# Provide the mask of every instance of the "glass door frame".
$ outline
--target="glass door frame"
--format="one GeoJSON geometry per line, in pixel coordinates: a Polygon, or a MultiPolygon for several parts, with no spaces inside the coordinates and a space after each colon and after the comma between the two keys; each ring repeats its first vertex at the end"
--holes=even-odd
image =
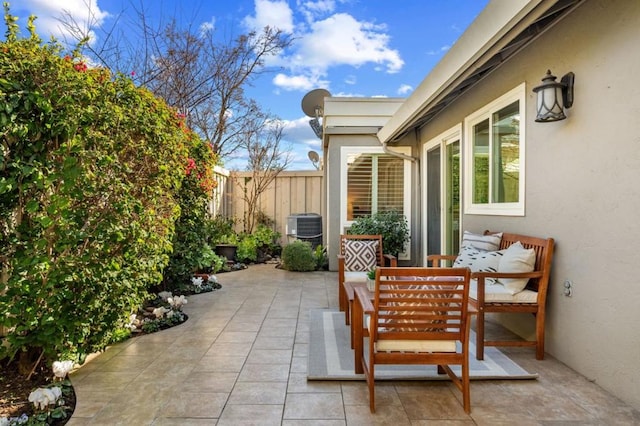
{"type": "MultiPolygon", "coordinates": [[[[459,169],[462,174],[462,125],[458,124],[423,144],[422,161],[422,168],[421,175],[424,180],[420,185],[423,189],[422,200],[422,221],[423,225],[422,230],[423,234],[422,239],[422,250],[426,263],[426,255],[436,253],[428,253],[428,219],[428,202],[429,198],[428,187],[426,180],[428,175],[428,163],[427,159],[428,153],[434,149],[440,149],[440,195],[440,241],[441,245],[440,249],[441,253],[451,253],[452,248],[447,237],[447,229],[454,224],[450,224],[450,216],[447,211],[449,194],[448,195],[447,174],[448,170],[447,163],[447,147],[453,143],[458,142],[459,146],[460,160],[459,169]]],[[[461,205],[458,214],[458,228],[462,230],[462,222],[463,210],[461,205]]],[[[462,203],[463,198],[462,175],[459,180],[460,195],[459,202],[462,203]]]]}

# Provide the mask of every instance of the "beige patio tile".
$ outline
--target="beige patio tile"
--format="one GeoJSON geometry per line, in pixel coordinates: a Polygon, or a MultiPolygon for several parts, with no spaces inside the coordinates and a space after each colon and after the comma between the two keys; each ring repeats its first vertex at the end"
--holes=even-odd
{"type": "Polygon", "coordinates": [[[241,370],[246,360],[246,357],[240,356],[213,355],[211,356],[203,356],[197,363],[193,365],[193,372],[234,372],[239,373],[241,370]]]}
{"type": "Polygon", "coordinates": [[[284,405],[287,386],[287,382],[238,382],[235,386],[228,401],[229,404],[246,404],[250,405],[267,404],[275,404],[284,405]]]}
{"type": "MultiPolygon", "coordinates": [[[[352,382],[343,382],[341,386],[345,405],[365,405],[369,408],[369,392],[365,381],[354,381],[352,382]]],[[[386,383],[376,383],[375,396],[376,406],[393,405],[400,405],[401,403],[395,388],[392,383],[386,383]]]]}
{"type": "Polygon", "coordinates": [[[239,375],[238,380],[240,382],[287,382],[290,368],[289,364],[245,364],[239,375]]]}
{"type": "Polygon", "coordinates": [[[187,376],[182,383],[175,390],[179,392],[199,392],[226,393],[230,393],[238,376],[238,373],[228,372],[201,372],[197,371],[187,376]]]}
{"type": "Polygon", "coordinates": [[[346,420],[348,425],[360,425],[364,426],[371,425],[381,425],[408,426],[412,424],[402,406],[400,405],[378,405],[376,401],[376,412],[371,414],[369,405],[351,405],[345,406],[346,420]]]}
{"type": "Polygon", "coordinates": [[[246,357],[249,353],[253,346],[251,342],[238,343],[218,342],[214,342],[204,356],[213,356],[223,354],[227,355],[240,356],[244,356],[246,357]]]}
{"type": "Polygon", "coordinates": [[[288,393],[286,399],[283,419],[307,419],[312,420],[345,419],[341,393],[288,393]]]}
{"type": "Polygon", "coordinates": [[[253,349],[250,353],[247,359],[247,363],[252,364],[283,364],[291,362],[292,354],[292,349],[253,349]]]}
{"type": "Polygon", "coordinates": [[[229,393],[198,392],[180,392],[182,393],[173,394],[158,412],[158,416],[168,418],[204,418],[211,419],[219,417],[225,404],[229,398],[229,393]]]}
{"type": "Polygon", "coordinates": [[[217,338],[215,343],[249,343],[253,342],[256,338],[257,333],[252,331],[228,331],[224,330],[217,338]]]}
{"type": "Polygon", "coordinates": [[[224,409],[222,414],[217,423],[217,426],[234,426],[253,425],[276,426],[281,424],[283,405],[242,405],[228,404],[224,409]]]}
{"type": "Polygon", "coordinates": [[[412,386],[403,385],[395,387],[399,398],[406,411],[408,416],[411,420],[432,419],[449,419],[462,420],[469,419],[469,416],[465,413],[461,404],[449,387],[449,382],[431,382],[419,382],[412,386]]]}

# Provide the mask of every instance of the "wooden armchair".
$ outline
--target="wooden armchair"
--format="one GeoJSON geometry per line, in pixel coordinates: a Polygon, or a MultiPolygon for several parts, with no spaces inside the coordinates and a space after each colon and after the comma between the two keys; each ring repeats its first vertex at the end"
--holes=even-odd
{"type": "Polygon", "coordinates": [[[348,326],[350,319],[350,309],[353,298],[353,284],[354,285],[366,285],[367,272],[377,266],[396,266],[397,262],[396,257],[388,254],[383,254],[382,235],[360,235],[342,234],[340,237],[340,247],[338,257],[338,289],[339,309],[345,312],[345,321],[348,326]],[[351,282],[352,286],[348,286],[351,293],[349,295],[345,289],[345,282],[351,282]]]}
{"type": "MultiPolygon", "coordinates": [[[[535,250],[535,264],[533,272],[519,273],[493,272],[472,272],[471,276],[472,280],[477,280],[477,287],[473,284],[470,294],[470,304],[478,311],[477,316],[476,334],[477,338],[476,347],[476,358],[482,361],[484,354],[484,346],[534,346],[536,350],[536,359],[543,360],[544,354],[546,300],[554,248],[554,238],[541,238],[509,233],[503,233],[499,250],[506,249],[516,242],[520,242],[524,248],[535,250]],[[536,322],[536,336],[535,341],[485,340],[485,313],[530,313],[534,315],[536,322]],[[498,293],[499,287],[487,285],[487,280],[501,278],[528,278],[528,282],[524,291],[514,295],[510,295],[503,292],[498,293]]],[[[444,261],[452,261],[456,260],[456,255],[428,255],[427,262],[433,266],[444,266],[444,261]]],[[[485,235],[494,233],[486,230],[485,235]]]]}
{"type": "MultiPolygon", "coordinates": [[[[469,358],[468,354],[469,336],[468,300],[470,273],[469,268],[379,268],[376,272],[376,287],[373,306],[363,306],[363,310],[372,312],[367,325],[369,338],[368,357],[362,353],[361,359],[356,361],[362,365],[369,389],[370,411],[375,413],[375,364],[417,364],[438,365],[438,373],[446,373],[462,393],[464,411],[470,414],[469,358]],[[460,378],[451,370],[450,365],[461,365],[460,378]]],[[[361,303],[371,305],[370,299],[366,297],[361,303]]]]}

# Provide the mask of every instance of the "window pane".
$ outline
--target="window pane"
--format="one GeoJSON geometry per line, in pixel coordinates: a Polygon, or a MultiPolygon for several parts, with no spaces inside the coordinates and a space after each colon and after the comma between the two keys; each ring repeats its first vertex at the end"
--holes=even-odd
{"type": "Polygon", "coordinates": [[[372,203],[371,197],[372,193],[372,155],[368,154],[350,154],[347,159],[347,220],[353,220],[358,217],[371,215],[372,203]]]}
{"type": "Polygon", "coordinates": [[[404,168],[403,160],[399,158],[389,155],[377,155],[377,171],[377,187],[376,212],[395,211],[403,213],[404,195],[404,181],[403,176],[404,168]]]}
{"type": "Polygon", "coordinates": [[[352,154],[347,157],[347,220],[353,220],[359,217],[368,216],[373,213],[387,211],[397,211],[404,214],[404,164],[402,159],[386,154],[352,154]]]}
{"type": "Polygon", "coordinates": [[[487,119],[473,126],[473,204],[484,204],[489,202],[489,120],[487,119]]]}
{"type": "Polygon", "coordinates": [[[456,254],[459,252],[460,232],[460,225],[459,221],[460,215],[460,154],[460,140],[447,144],[446,153],[446,162],[447,166],[446,175],[447,216],[446,225],[446,240],[447,254],[456,254]]]}
{"type": "Polygon", "coordinates": [[[519,103],[517,101],[493,114],[493,165],[493,182],[492,201],[498,203],[502,203],[519,202],[519,147],[520,143],[519,128],[519,103]]]}

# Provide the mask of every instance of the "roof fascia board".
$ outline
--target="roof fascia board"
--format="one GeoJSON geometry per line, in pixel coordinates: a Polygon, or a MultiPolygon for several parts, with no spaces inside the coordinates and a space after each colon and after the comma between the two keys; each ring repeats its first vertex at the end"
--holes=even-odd
{"type": "Polygon", "coordinates": [[[389,142],[406,131],[419,116],[430,106],[446,95],[447,91],[455,87],[454,82],[459,81],[482,65],[481,58],[490,58],[510,41],[510,37],[504,37],[511,32],[516,36],[518,32],[513,30],[525,28],[537,19],[555,4],[558,0],[492,0],[473,22],[447,53],[378,133],[379,140],[383,143],[389,142]]]}

